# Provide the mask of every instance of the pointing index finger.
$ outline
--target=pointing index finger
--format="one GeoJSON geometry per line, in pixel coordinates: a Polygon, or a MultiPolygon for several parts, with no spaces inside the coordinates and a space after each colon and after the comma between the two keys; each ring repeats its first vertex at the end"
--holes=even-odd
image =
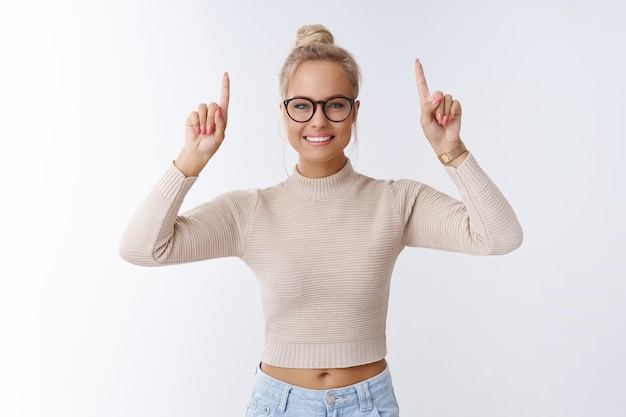
{"type": "Polygon", "coordinates": [[[225,72],[223,77],[222,82],[219,101],[219,105],[222,111],[222,114],[225,119],[227,118],[228,110],[230,95],[230,83],[229,76],[228,72],[225,72]]]}
{"type": "Polygon", "coordinates": [[[422,65],[419,59],[415,59],[415,69],[416,81],[421,103],[423,105],[431,100],[431,97],[428,88],[423,69],[422,65]]]}

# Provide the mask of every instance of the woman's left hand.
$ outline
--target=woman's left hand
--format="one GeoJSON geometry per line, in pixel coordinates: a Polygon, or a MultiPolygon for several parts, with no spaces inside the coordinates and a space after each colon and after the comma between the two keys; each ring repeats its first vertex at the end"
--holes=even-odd
{"type": "Polygon", "coordinates": [[[415,62],[415,70],[417,86],[420,98],[421,110],[421,115],[420,122],[424,133],[437,155],[448,152],[458,147],[461,143],[460,134],[461,118],[462,112],[460,103],[449,94],[444,95],[441,91],[437,91],[431,96],[429,92],[422,65],[418,58],[415,62]]]}

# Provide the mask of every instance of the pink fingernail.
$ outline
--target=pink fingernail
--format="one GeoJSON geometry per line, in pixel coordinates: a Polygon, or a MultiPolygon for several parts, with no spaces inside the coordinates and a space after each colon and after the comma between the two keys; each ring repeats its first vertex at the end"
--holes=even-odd
{"type": "Polygon", "coordinates": [[[439,97],[435,99],[434,97],[431,101],[431,103],[434,105],[432,106],[437,106],[441,100],[442,98],[443,97],[439,97]]]}
{"type": "Polygon", "coordinates": [[[200,134],[200,127],[198,126],[194,126],[194,128],[197,134],[200,134]]]}
{"type": "Polygon", "coordinates": [[[222,112],[221,107],[218,106],[216,113],[218,118],[222,118],[222,112]]]}
{"type": "Polygon", "coordinates": [[[439,113],[437,113],[436,118],[439,124],[442,124],[442,115],[439,113]]]}
{"type": "Polygon", "coordinates": [[[449,119],[449,116],[444,116],[442,120],[442,125],[444,125],[444,126],[448,123],[449,119]]]}
{"type": "Polygon", "coordinates": [[[209,135],[212,134],[214,130],[214,126],[213,125],[209,125],[207,128],[207,133],[205,134],[209,135]]]}

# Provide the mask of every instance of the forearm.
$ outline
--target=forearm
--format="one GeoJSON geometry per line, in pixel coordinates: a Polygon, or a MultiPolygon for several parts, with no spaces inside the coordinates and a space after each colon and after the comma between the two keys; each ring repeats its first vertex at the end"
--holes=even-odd
{"type": "Polygon", "coordinates": [[[461,215],[466,217],[464,234],[467,241],[471,242],[470,251],[479,254],[504,254],[512,251],[521,245],[523,237],[522,228],[513,209],[503,194],[479,166],[475,159],[468,156],[456,167],[450,165],[446,169],[461,193],[463,201],[464,211],[461,215]]]}
{"type": "Polygon", "coordinates": [[[134,264],[148,266],[157,266],[169,261],[163,256],[164,248],[170,241],[174,233],[174,225],[184,197],[195,181],[195,178],[186,178],[172,165],[162,178],[146,197],[138,208],[125,230],[120,243],[120,256],[127,261],[134,264]]]}

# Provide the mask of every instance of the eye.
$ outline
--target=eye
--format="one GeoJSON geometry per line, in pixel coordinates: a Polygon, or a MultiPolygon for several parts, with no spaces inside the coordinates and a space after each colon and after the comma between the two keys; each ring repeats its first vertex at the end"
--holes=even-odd
{"type": "Polygon", "coordinates": [[[289,104],[289,108],[295,111],[309,111],[311,108],[311,103],[308,101],[304,99],[298,99],[291,101],[289,104]]]}
{"type": "Polygon", "coordinates": [[[350,103],[348,99],[341,97],[330,99],[326,105],[326,110],[336,112],[345,111],[350,108],[350,103]]]}

